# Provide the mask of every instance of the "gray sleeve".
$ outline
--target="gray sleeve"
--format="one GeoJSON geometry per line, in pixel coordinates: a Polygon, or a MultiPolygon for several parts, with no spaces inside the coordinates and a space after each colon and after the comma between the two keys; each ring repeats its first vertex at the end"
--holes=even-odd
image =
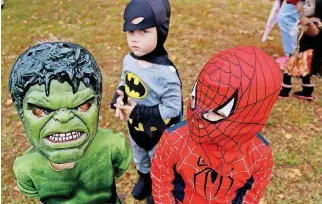
{"type": "Polygon", "coordinates": [[[164,92],[161,99],[161,104],[159,104],[159,108],[160,114],[163,120],[164,120],[175,117],[179,115],[182,109],[182,100],[181,85],[180,81],[178,77],[176,77],[178,81],[167,83],[164,89],[164,92]]]}

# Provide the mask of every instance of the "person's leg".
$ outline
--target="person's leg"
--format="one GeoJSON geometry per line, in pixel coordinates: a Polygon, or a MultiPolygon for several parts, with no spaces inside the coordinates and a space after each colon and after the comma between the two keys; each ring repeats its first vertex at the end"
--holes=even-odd
{"type": "Polygon", "coordinates": [[[283,81],[280,93],[279,94],[278,98],[285,98],[289,97],[289,94],[292,88],[291,77],[291,76],[286,73],[284,73],[283,76],[283,81]]]}
{"type": "Polygon", "coordinates": [[[151,162],[154,155],[155,151],[155,150],[157,146],[156,144],[153,148],[154,149],[152,149],[148,152],[151,162]]]}
{"type": "Polygon", "coordinates": [[[290,35],[290,32],[293,27],[299,19],[299,15],[297,11],[295,6],[291,4],[284,3],[281,8],[279,12],[278,19],[278,24],[280,29],[282,40],[284,52],[285,56],[288,57],[290,56],[296,47],[297,41],[296,43],[297,37],[297,33],[293,36],[290,35]]]}
{"type": "Polygon", "coordinates": [[[311,75],[307,75],[303,77],[301,77],[302,79],[302,89],[303,87],[302,91],[295,92],[294,95],[296,97],[301,99],[305,99],[309,101],[313,100],[313,98],[314,98],[312,94],[314,90],[314,86],[316,85],[312,84],[311,85],[310,76],[311,75]]]}
{"type": "Polygon", "coordinates": [[[142,148],[138,146],[132,138],[130,136],[130,143],[132,147],[133,153],[133,159],[136,166],[137,171],[139,175],[139,178],[132,191],[132,194],[135,199],[141,200],[145,198],[152,193],[152,182],[150,176],[150,172],[151,160],[149,154],[149,152],[142,148]]]}

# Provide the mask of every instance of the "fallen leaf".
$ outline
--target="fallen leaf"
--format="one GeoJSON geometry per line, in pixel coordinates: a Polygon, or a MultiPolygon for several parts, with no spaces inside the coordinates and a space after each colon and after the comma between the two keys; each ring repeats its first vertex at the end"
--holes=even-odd
{"type": "Polygon", "coordinates": [[[22,125],[22,123],[20,121],[16,123],[17,128],[18,127],[21,127],[22,125]]]}
{"type": "Polygon", "coordinates": [[[7,105],[8,106],[12,104],[12,99],[10,98],[6,100],[5,105],[7,105]]]}
{"type": "Polygon", "coordinates": [[[294,173],[295,174],[298,176],[302,176],[302,174],[300,170],[298,169],[292,169],[292,170],[294,173]]]}
{"type": "Polygon", "coordinates": [[[259,204],[266,204],[267,203],[265,199],[265,197],[264,197],[260,199],[259,204]]]}
{"type": "Polygon", "coordinates": [[[283,197],[284,199],[284,195],[282,194],[278,194],[278,197],[282,199],[283,197]]]}
{"type": "Polygon", "coordinates": [[[291,139],[293,136],[291,134],[287,133],[284,135],[286,139],[291,139]]]}
{"type": "Polygon", "coordinates": [[[290,169],[290,170],[287,174],[290,178],[301,177],[302,175],[301,171],[298,169],[290,169]]]}
{"type": "Polygon", "coordinates": [[[269,36],[268,35],[267,40],[272,41],[274,40],[274,37],[273,36],[269,36]]]}

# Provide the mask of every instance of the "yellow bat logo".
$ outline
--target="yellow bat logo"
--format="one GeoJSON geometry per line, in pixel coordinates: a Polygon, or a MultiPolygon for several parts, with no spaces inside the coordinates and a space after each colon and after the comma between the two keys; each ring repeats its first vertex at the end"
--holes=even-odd
{"type": "MultiPolygon", "coordinates": [[[[143,124],[141,123],[140,122],[136,128],[134,125],[134,128],[138,131],[143,131],[144,132],[143,124]]],[[[169,124],[169,123],[171,119],[171,118],[165,120],[164,121],[166,125],[169,124]]],[[[158,129],[155,127],[151,127],[151,129],[150,127],[151,131],[155,131],[158,129]]],[[[133,122],[133,119],[130,118],[128,119],[130,124],[134,123],[133,122]]]]}
{"type": "Polygon", "coordinates": [[[125,76],[125,91],[128,96],[132,98],[139,99],[144,98],[147,94],[148,92],[146,87],[139,77],[134,74],[130,72],[127,72],[125,76]]]}

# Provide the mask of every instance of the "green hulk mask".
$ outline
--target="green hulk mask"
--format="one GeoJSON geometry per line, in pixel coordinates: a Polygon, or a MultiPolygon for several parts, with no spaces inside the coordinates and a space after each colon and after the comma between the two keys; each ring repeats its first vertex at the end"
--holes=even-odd
{"type": "Polygon", "coordinates": [[[58,42],[49,42],[37,45],[30,48],[20,55],[13,67],[11,72],[9,84],[10,90],[13,100],[24,126],[28,139],[35,149],[37,151],[53,163],[59,164],[73,162],[79,160],[83,155],[93,140],[97,132],[99,111],[102,88],[102,77],[99,68],[92,55],[84,48],[74,43],[58,42]]]}

